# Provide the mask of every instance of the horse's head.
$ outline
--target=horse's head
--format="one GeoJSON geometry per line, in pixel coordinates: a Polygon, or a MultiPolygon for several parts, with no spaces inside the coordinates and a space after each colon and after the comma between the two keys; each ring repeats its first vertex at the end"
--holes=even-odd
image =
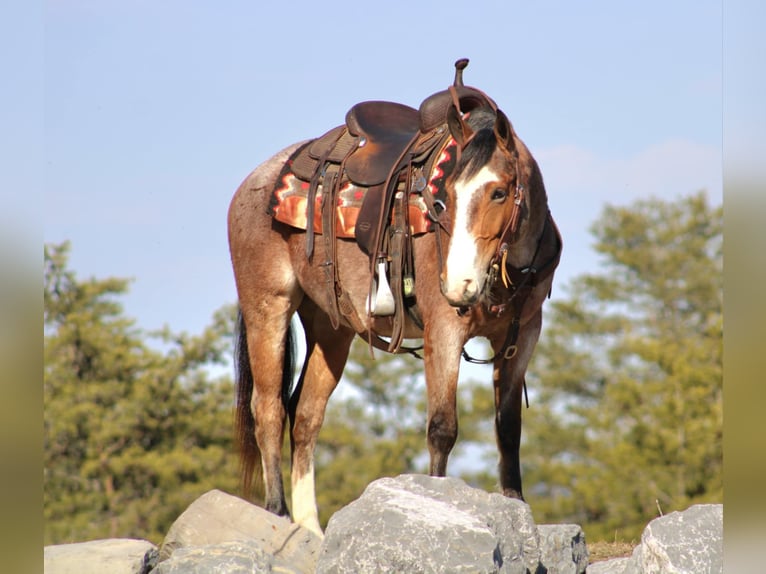
{"type": "Polygon", "coordinates": [[[525,223],[529,216],[531,206],[541,202],[548,204],[536,164],[523,143],[517,138],[509,121],[502,111],[482,108],[472,111],[466,120],[455,111],[450,114],[448,122],[452,135],[462,149],[461,156],[447,182],[447,189],[452,226],[448,250],[440,278],[442,293],[450,304],[457,307],[469,306],[486,299],[491,286],[492,267],[498,263],[502,250],[518,242],[529,227],[525,223]]]}

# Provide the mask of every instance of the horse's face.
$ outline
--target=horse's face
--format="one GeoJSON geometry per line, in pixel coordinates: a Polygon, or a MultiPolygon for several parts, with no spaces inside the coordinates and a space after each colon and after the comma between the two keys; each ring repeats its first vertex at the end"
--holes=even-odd
{"type": "Polygon", "coordinates": [[[479,165],[476,161],[461,161],[447,184],[447,190],[452,205],[450,210],[453,224],[448,250],[440,278],[442,293],[452,306],[470,306],[480,301],[489,287],[488,283],[489,269],[497,252],[498,244],[512,214],[517,178],[512,128],[500,111],[493,131],[478,132],[469,146],[488,146],[495,149],[491,154],[475,154],[477,150],[466,147],[464,153],[474,153],[477,158],[489,157],[479,165]]]}

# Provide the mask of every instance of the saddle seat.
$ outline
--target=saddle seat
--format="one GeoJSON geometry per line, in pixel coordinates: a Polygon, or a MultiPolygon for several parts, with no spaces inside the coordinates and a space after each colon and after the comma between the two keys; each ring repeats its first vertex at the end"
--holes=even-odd
{"type": "Polygon", "coordinates": [[[346,162],[345,167],[349,179],[362,186],[370,187],[384,183],[394,167],[399,163],[405,152],[419,133],[420,117],[418,110],[399,103],[383,101],[366,101],[353,106],[346,115],[346,125],[351,135],[359,137],[358,147],[346,162]]]}

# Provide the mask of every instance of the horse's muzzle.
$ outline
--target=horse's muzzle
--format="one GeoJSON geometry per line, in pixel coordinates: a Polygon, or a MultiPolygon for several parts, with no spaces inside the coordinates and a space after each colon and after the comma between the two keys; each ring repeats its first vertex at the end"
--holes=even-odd
{"type": "Polygon", "coordinates": [[[440,282],[441,292],[451,306],[456,307],[461,307],[472,306],[478,302],[481,292],[480,288],[475,281],[467,279],[455,287],[450,288],[443,280],[440,282]]]}

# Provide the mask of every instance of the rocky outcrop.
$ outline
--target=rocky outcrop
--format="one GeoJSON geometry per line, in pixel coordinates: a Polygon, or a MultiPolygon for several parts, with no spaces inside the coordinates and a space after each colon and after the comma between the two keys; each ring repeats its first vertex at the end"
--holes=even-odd
{"type": "Polygon", "coordinates": [[[252,565],[252,571],[262,571],[279,566],[285,572],[313,574],[322,541],[314,533],[239,498],[214,489],[200,497],[183,512],[170,528],[160,548],[159,554],[160,566],[154,571],[160,574],[167,574],[171,572],[188,572],[195,561],[213,564],[221,563],[217,572],[247,572],[246,565],[252,565]]]}
{"type": "Polygon", "coordinates": [[[361,572],[478,572],[536,574],[581,574],[605,574],[692,573],[717,574],[722,571],[722,505],[700,505],[653,520],[644,531],[641,543],[630,557],[587,565],[588,555],[583,533],[578,525],[535,525],[527,504],[472,488],[457,479],[407,475],[372,482],[360,498],[332,516],[323,541],[311,532],[240,499],[214,489],[193,502],[171,527],[160,549],[143,540],[114,539],[45,547],[45,574],[92,573],[147,574],[283,572],[289,574],[361,572]]]}
{"type": "Polygon", "coordinates": [[[680,574],[718,574],[723,572],[723,506],[719,504],[694,505],[683,512],[674,512],[651,521],[644,530],[640,543],[635,549],[631,557],[599,562],[588,567],[588,574],[653,574],[657,573],[680,574]]]}

